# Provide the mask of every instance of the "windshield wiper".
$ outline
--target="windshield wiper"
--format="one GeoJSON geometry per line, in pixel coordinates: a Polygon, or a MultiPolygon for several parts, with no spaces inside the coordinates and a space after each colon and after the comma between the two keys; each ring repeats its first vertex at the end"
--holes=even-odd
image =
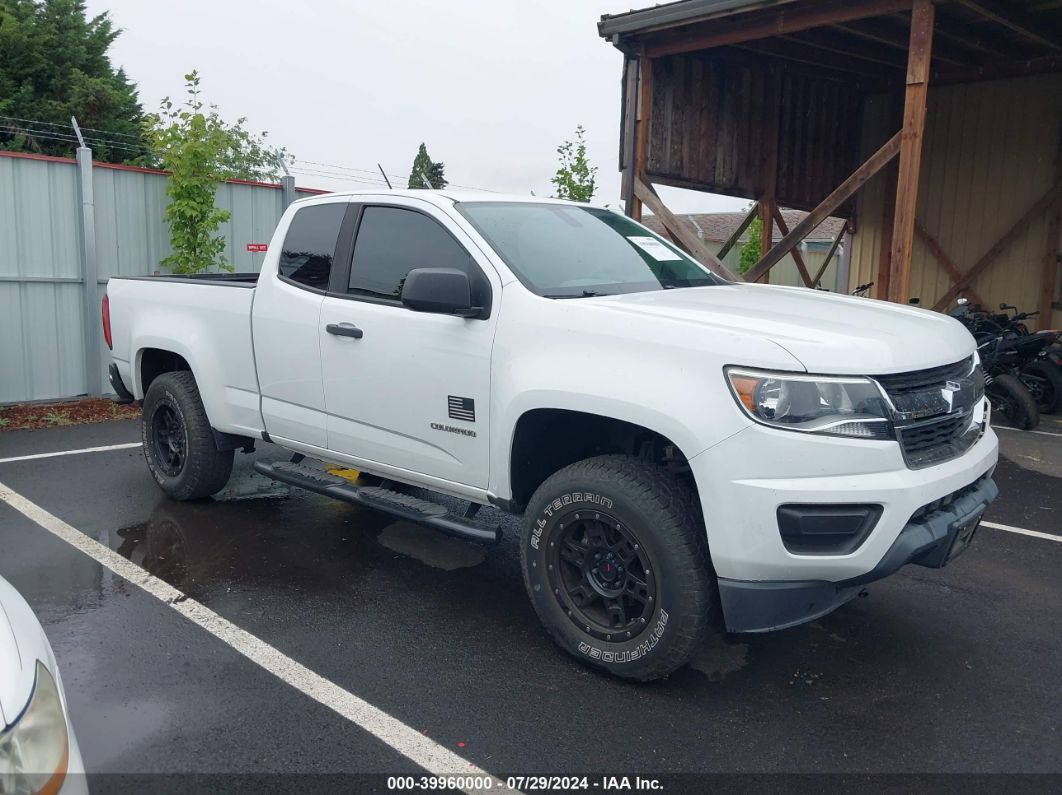
{"type": "Polygon", "coordinates": [[[584,290],[578,294],[561,294],[544,296],[553,299],[574,299],[588,297],[594,297],[608,295],[614,295],[614,293],[603,293],[591,290],[584,290]]]}

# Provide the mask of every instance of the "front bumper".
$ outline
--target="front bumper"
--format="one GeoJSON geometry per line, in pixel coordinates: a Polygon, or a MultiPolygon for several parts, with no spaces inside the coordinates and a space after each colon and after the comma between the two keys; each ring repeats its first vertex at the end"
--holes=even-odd
{"type": "Polygon", "coordinates": [[[950,548],[950,534],[959,513],[980,510],[995,498],[996,488],[990,477],[998,457],[998,440],[990,427],[973,447],[957,459],[920,470],[907,469],[897,443],[813,436],[755,425],[747,428],[690,460],[704,513],[712,560],[718,577],[724,618],[730,631],[762,631],[797,624],[823,615],[856,595],[861,584],[883,577],[909,562],[927,562],[938,545],[950,548]],[[879,504],[883,512],[871,532],[856,549],[845,554],[798,554],[786,549],[779,532],[777,510],[783,504],[879,504]],[[954,495],[954,500],[915,522],[911,519],[926,506],[954,495]],[[963,492],[976,484],[976,497],[963,492]]]}

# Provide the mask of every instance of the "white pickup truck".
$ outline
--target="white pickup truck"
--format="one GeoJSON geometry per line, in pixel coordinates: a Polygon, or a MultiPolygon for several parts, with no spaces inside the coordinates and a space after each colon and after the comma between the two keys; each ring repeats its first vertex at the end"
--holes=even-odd
{"type": "Polygon", "coordinates": [[[254,461],[257,470],[275,479],[481,542],[495,542],[499,530],[476,519],[477,508],[489,504],[524,516],[521,546],[526,587],[539,617],[562,648],[587,663],[639,681],[660,677],[682,665],[711,631],[753,632],[783,628],[819,617],[908,562],[938,568],[967,546],[996,490],[992,478],[998,450],[973,339],[957,321],[930,311],[803,289],[726,282],[649,230],[610,210],[552,200],[462,194],[446,190],[330,195],[295,202],[280,221],[259,275],[111,278],[103,311],[113,387],[122,399],[142,401],[144,458],[160,487],[176,500],[203,498],[224,487],[236,451],[263,439],[294,453],[290,461],[254,461]],[[409,485],[469,502],[465,512],[410,494],[409,485]],[[356,483],[328,474],[322,461],[355,468],[368,476],[356,483]]]}

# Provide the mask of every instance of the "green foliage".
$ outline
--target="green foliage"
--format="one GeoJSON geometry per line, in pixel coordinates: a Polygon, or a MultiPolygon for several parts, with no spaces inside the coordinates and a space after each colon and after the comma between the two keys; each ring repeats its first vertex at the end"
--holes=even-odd
{"type": "Polygon", "coordinates": [[[289,156],[284,148],[276,149],[265,144],[266,132],[256,136],[244,128],[245,118],[241,118],[233,125],[225,124],[215,106],[205,107],[200,97],[200,79],[196,71],[185,76],[188,99],[179,107],[168,98],[164,99],[159,112],[148,117],[143,128],[153,153],[151,163],[171,172],[166,188],[169,199],[164,218],[170,226],[172,254],[160,263],[178,274],[193,274],[206,271],[213,267],[229,271],[233,269],[223,258],[225,247],[224,238],[216,233],[219,226],[230,219],[230,212],[214,206],[218,183],[226,179],[275,180],[289,156]]]}
{"type": "Polygon", "coordinates": [[[762,220],[757,216],[749,225],[746,232],[747,239],[740,249],[740,257],[738,267],[738,274],[744,274],[760,260],[760,242],[762,226],[762,220]]]}
{"type": "Polygon", "coordinates": [[[413,163],[410,176],[407,183],[409,189],[425,189],[429,188],[438,189],[445,188],[448,184],[444,174],[444,163],[432,161],[427,152],[425,144],[421,143],[413,163]]]}
{"type": "Polygon", "coordinates": [[[580,202],[589,202],[595,193],[595,177],[598,169],[589,165],[586,156],[585,131],[581,124],[576,129],[576,141],[564,141],[557,149],[559,157],[559,166],[551,181],[555,187],[555,197],[580,202]]]}
{"type": "Polygon", "coordinates": [[[121,69],[114,70],[106,52],[119,34],[106,12],[87,19],[83,0],[0,0],[0,118],[0,149],[69,156],[77,146],[69,121],[74,115],[89,137],[95,159],[107,162],[132,162],[143,156],[145,148],[140,126],[143,114],[135,88],[121,69]]]}

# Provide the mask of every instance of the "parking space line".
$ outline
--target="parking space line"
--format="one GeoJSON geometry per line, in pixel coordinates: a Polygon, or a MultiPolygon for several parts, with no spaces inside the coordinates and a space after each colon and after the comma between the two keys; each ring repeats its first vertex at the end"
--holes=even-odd
{"type": "Polygon", "coordinates": [[[981,525],[990,528],[1004,531],[1053,541],[1062,543],[1062,536],[1054,535],[1038,531],[1030,530],[982,520],[981,525]]]}
{"type": "Polygon", "coordinates": [[[277,678],[366,731],[431,774],[491,778],[490,789],[505,790],[504,784],[472,763],[397,719],[294,660],[259,638],[242,629],[213,611],[42,508],[0,482],[0,501],[10,506],[41,527],[90,557],[119,576],[138,586],[277,678]]]}
{"type": "Polygon", "coordinates": [[[112,445],[87,448],[72,450],[51,452],[4,458],[0,458],[0,464],[22,461],[49,458],[54,457],[120,450],[136,448],[142,446],[142,442],[135,442],[112,445]]]}
{"type": "Polygon", "coordinates": [[[1012,428],[1008,426],[999,426],[993,425],[993,430],[1004,430],[1013,431],[1021,433],[1030,433],[1039,435],[1043,435],[1062,438],[1062,433],[1055,433],[1046,431],[1034,430],[1023,430],[1016,428],[1012,428]]]}

